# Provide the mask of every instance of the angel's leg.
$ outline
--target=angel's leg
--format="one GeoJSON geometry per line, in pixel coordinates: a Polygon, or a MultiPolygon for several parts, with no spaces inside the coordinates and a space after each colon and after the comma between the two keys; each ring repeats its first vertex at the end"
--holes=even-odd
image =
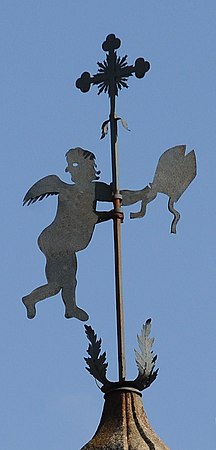
{"type": "Polygon", "coordinates": [[[54,282],[49,283],[41,286],[32,291],[31,293],[22,298],[22,300],[27,310],[27,317],[30,319],[34,318],[36,314],[36,311],[35,304],[43,300],[48,297],[54,296],[55,295],[59,292],[61,288],[58,283],[54,282]]]}
{"type": "Polygon", "coordinates": [[[65,317],[68,318],[76,318],[82,321],[87,321],[89,318],[88,314],[82,309],[77,306],[75,300],[75,288],[73,283],[72,283],[64,286],[63,285],[62,292],[62,298],[65,305],[65,317]]]}
{"type": "Polygon", "coordinates": [[[65,317],[70,318],[74,317],[82,321],[86,321],[89,317],[87,313],[76,305],[76,298],[75,293],[77,282],[76,278],[77,266],[77,261],[76,254],[74,253],[68,257],[64,259],[63,269],[61,273],[62,277],[61,282],[62,280],[62,293],[61,291],[63,301],[65,305],[65,317]]]}

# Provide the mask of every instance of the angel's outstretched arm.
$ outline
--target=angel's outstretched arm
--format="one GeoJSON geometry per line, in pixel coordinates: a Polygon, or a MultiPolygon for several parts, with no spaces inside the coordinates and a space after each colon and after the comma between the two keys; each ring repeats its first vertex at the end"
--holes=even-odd
{"type": "MultiPolygon", "coordinates": [[[[139,190],[121,190],[122,200],[122,205],[125,206],[131,205],[146,198],[152,189],[148,185],[144,188],[139,190]]],[[[97,182],[95,183],[96,189],[96,201],[101,201],[112,202],[113,198],[112,191],[112,184],[109,185],[105,183],[101,182],[97,182]]]]}
{"type": "MultiPolygon", "coordinates": [[[[130,214],[130,217],[133,218],[143,217],[146,211],[146,207],[148,203],[155,199],[157,193],[153,191],[152,186],[147,186],[142,189],[138,190],[121,190],[120,192],[122,196],[122,206],[128,206],[141,201],[141,209],[139,212],[130,214]]],[[[113,199],[112,188],[112,184],[108,185],[106,183],[96,182],[96,201],[112,201],[113,199]]],[[[108,212],[97,212],[98,216],[98,223],[114,218],[112,210],[108,212]]],[[[123,220],[123,216],[119,217],[123,220]]]]}
{"type": "Polygon", "coordinates": [[[129,190],[123,190],[121,191],[122,199],[122,205],[125,206],[131,205],[137,202],[145,199],[148,195],[150,193],[151,189],[149,186],[146,186],[146,187],[140,190],[133,190],[135,191],[129,190]]]}
{"type": "Polygon", "coordinates": [[[68,186],[67,184],[63,182],[55,175],[49,175],[36,182],[28,191],[25,196],[23,200],[23,205],[27,204],[28,205],[44,198],[50,195],[58,195],[61,189],[68,186]]]}
{"type": "Polygon", "coordinates": [[[125,190],[121,191],[122,197],[122,203],[125,207],[126,206],[133,204],[139,201],[141,201],[141,208],[139,212],[131,213],[130,212],[130,217],[131,219],[144,217],[146,210],[147,204],[154,200],[158,194],[152,189],[151,185],[140,190],[136,191],[125,190]]]}

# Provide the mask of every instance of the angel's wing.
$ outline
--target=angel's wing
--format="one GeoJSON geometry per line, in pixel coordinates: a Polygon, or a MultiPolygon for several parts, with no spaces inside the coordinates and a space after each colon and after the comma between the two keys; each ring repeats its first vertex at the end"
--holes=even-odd
{"type": "Polygon", "coordinates": [[[25,196],[23,200],[23,205],[27,204],[28,205],[49,196],[50,195],[58,195],[61,189],[68,186],[68,184],[63,182],[55,175],[49,175],[36,182],[28,191],[25,196]]]}

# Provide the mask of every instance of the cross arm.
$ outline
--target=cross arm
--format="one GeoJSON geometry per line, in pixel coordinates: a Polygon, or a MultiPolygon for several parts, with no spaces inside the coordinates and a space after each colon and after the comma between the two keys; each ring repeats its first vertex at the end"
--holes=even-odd
{"type": "MultiPolygon", "coordinates": [[[[150,66],[149,62],[140,57],[136,60],[134,65],[130,65],[123,68],[119,70],[116,70],[115,75],[115,80],[127,78],[134,73],[137,78],[143,78],[146,72],[149,70],[150,66]]],[[[89,72],[85,71],[81,76],[81,77],[77,79],[76,83],[76,87],[81,90],[84,94],[90,90],[91,84],[98,85],[105,82],[109,82],[109,77],[110,77],[109,73],[106,74],[98,73],[92,76],[89,72]]]]}

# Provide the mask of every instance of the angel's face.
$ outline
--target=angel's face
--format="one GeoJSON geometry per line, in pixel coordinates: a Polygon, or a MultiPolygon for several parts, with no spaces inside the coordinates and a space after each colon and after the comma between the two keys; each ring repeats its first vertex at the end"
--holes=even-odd
{"type": "Polygon", "coordinates": [[[82,149],[78,147],[70,150],[66,153],[66,158],[68,165],[64,171],[71,173],[71,180],[75,183],[88,184],[94,180],[98,180],[100,171],[96,171],[95,156],[91,152],[82,149]]]}
{"type": "Polygon", "coordinates": [[[71,177],[71,179],[74,183],[79,182],[79,181],[81,177],[81,171],[80,162],[75,161],[71,163],[66,167],[65,171],[70,173],[71,177]]]}
{"type": "Polygon", "coordinates": [[[85,160],[81,161],[76,161],[72,162],[66,167],[65,171],[70,173],[71,177],[71,180],[75,183],[84,183],[92,181],[92,176],[90,176],[89,171],[87,164],[85,164],[85,160]]]}

